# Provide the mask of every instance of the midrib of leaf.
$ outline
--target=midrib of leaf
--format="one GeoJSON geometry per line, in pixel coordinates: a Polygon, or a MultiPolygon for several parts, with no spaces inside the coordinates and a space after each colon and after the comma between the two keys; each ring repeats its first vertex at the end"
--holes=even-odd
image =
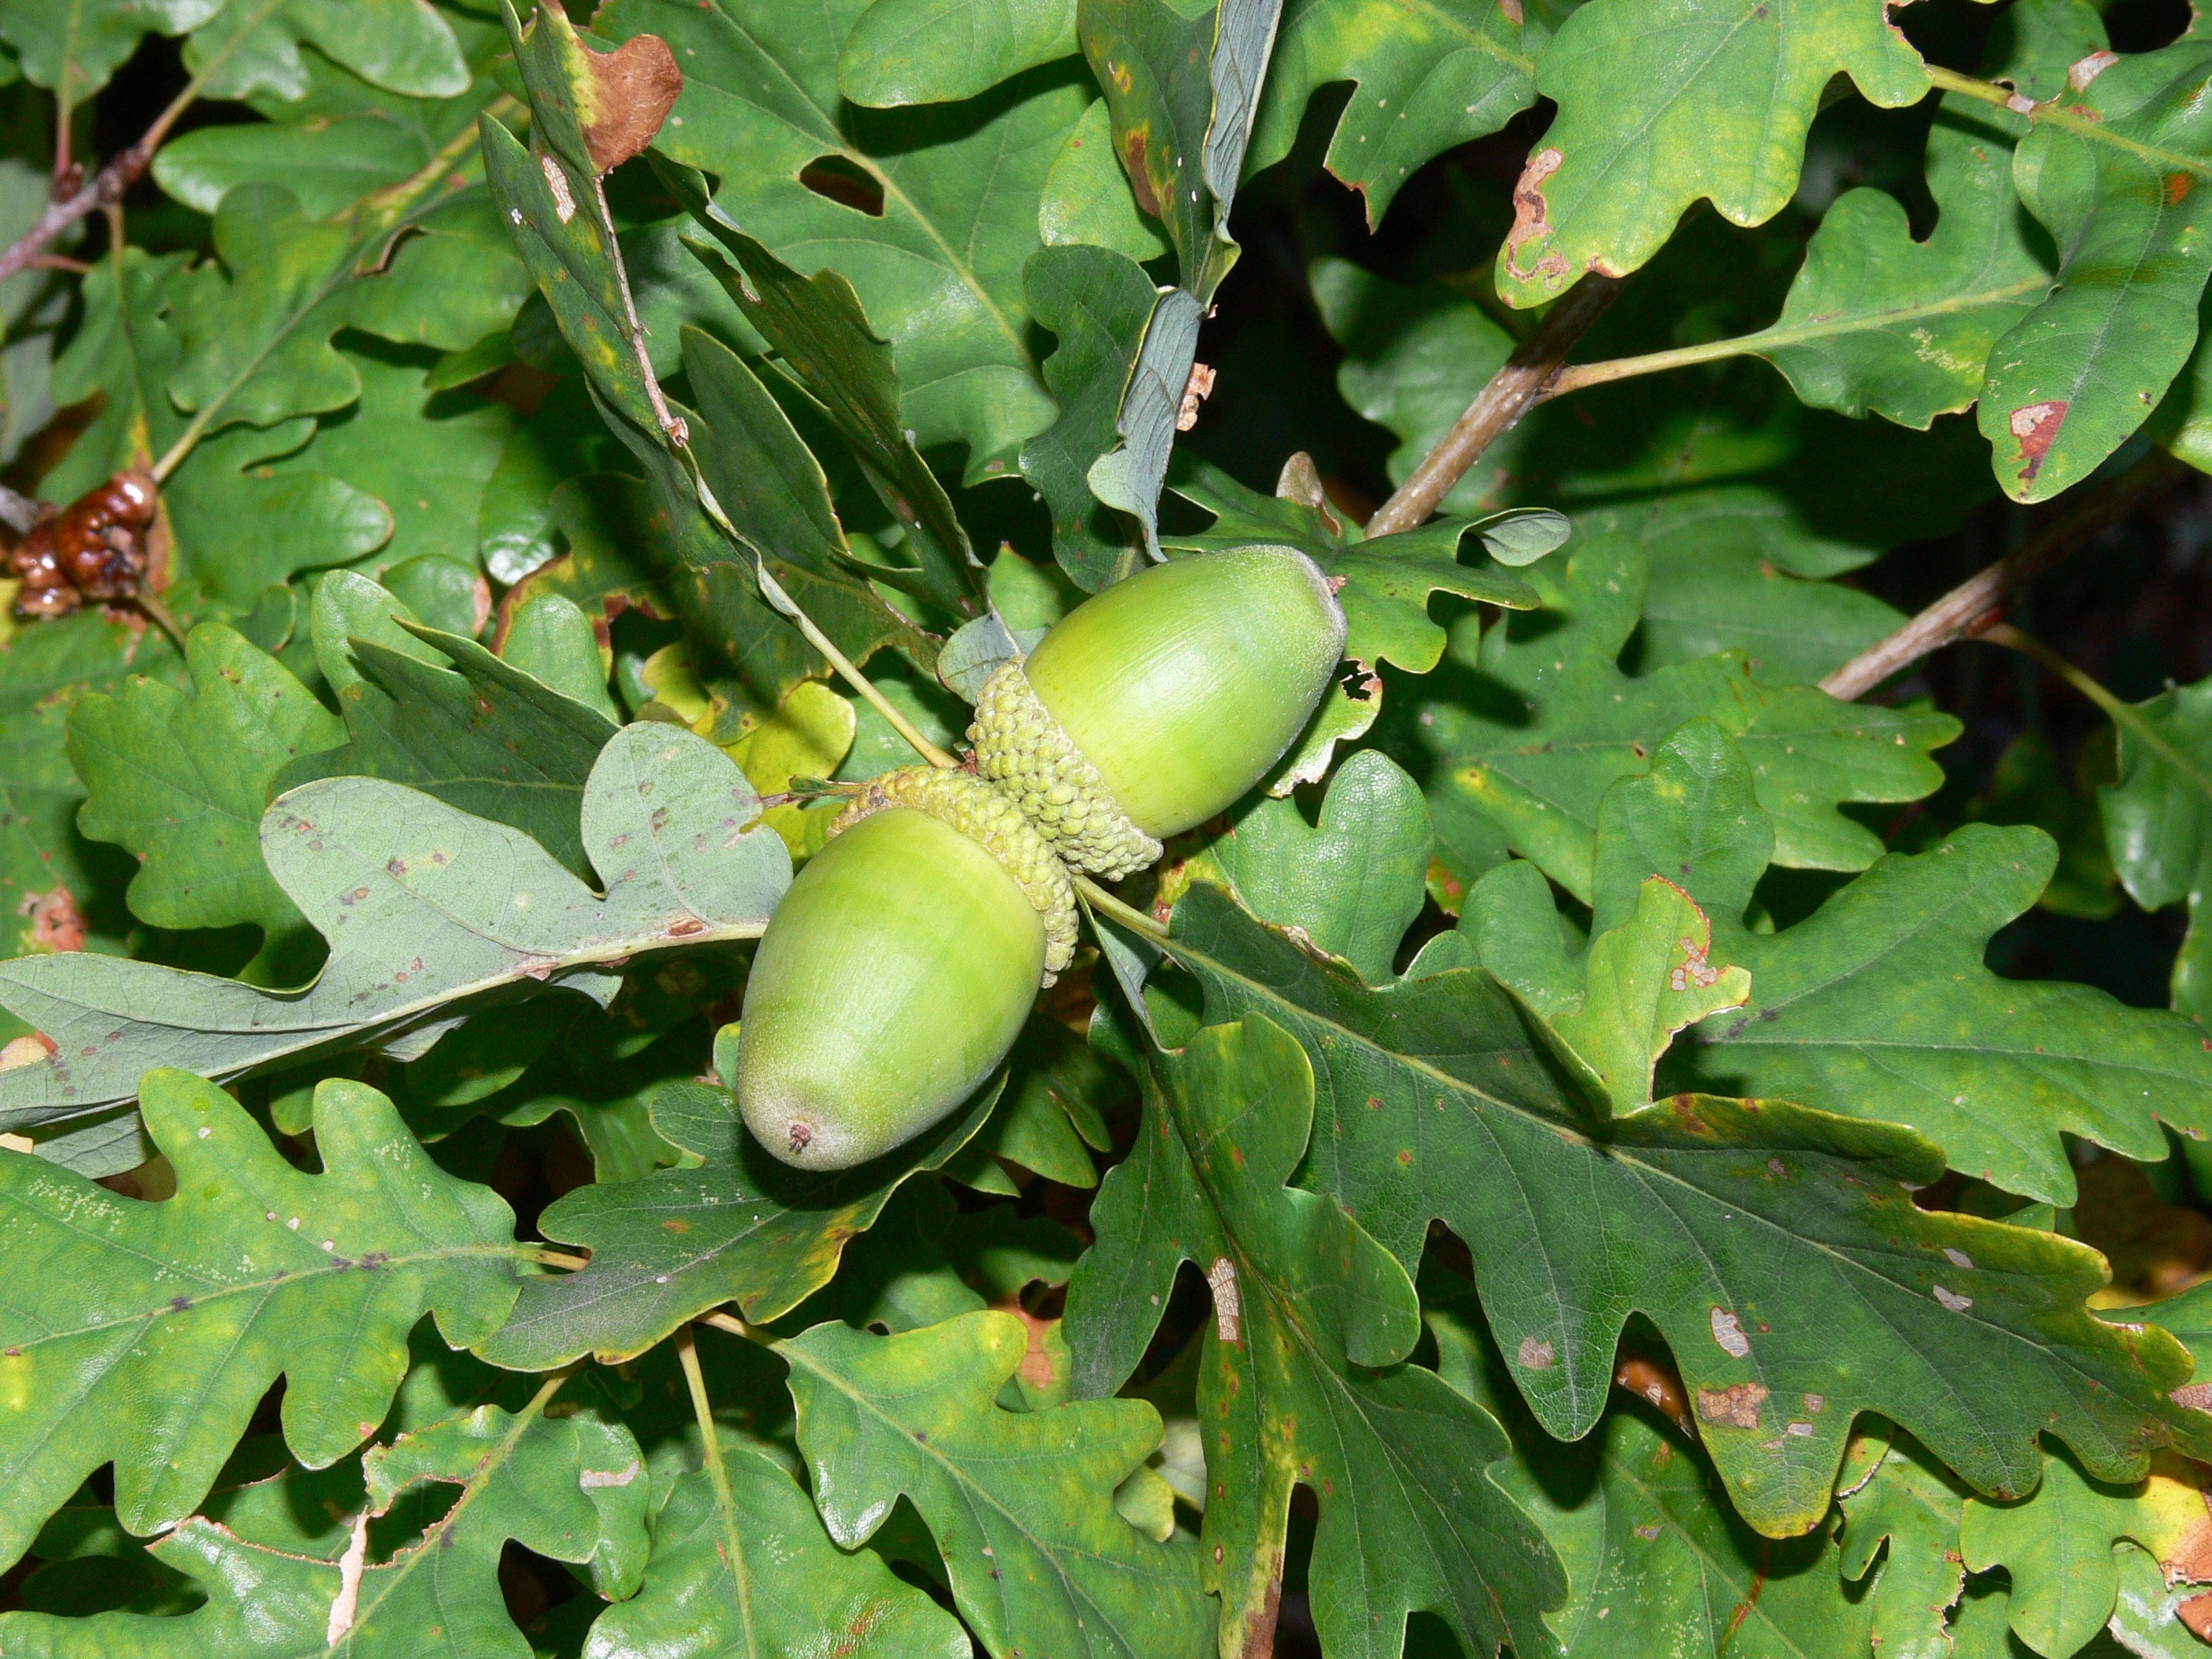
{"type": "Polygon", "coordinates": [[[1414,0],[1413,3],[1398,0],[1401,9],[1424,16],[1442,26],[1447,32],[1455,33],[1496,60],[1533,77],[1535,70],[1535,58],[1507,50],[1484,33],[1472,27],[1462,17],[1447,13],[1431,0],[1414,0]]]}
{"type": "MultiPolygon", "coordinates": [[[[190,1311],[246,1297],[264,1300],[278,1287],[313,1282],[319,1278],[360,1271],[357,1261],[349,1260],[343,1267],[333,1260],[321,1268],[284,1270],[244,1283],[214,1283],[193,1268],[154,1256],[111,1237],[87,1232],[72,1221],[40,1212],[33,1215],[41,1224],[57,1225],[105,1252],[136,1257],[149,1268],[185,1282],[215,1286],[191,1297],[190,1311]]],[[[528,1260],[531,1247],[519,1244],[475,1244],[462,1246],[433,1246],[404,1254],[388,1254],[378,1270],[477,1260],[528,1260]]],[[[13,1344],[13,1349],[27,1352],[53,1342],[94,1335],[124,1328],[150,1325],[179,1311],[166,1299],[155,1306],[88,1324],[46,1329],[41,1335],[13,1344]]],[[[20,1207],[10,1197],[6,1200],[11,1207],[20,1207]]]]}
{"type": "MultiPolygon", "coordinates": [[[[2130,296],[2146,291],[2137,288],[2137,280],[2145,268],[2146,251],[2152,239],[2148,235],[2140,240],[2122,283],[2102,289],[2100,313],[2087,347],[2074,348],[2068,355],[2075,361],[2075,371],[2065,382],[2069,403],[2079,398],[2085,384],[2105,374],[2104,356],[2120,312],[2130,296]]],[[[2154,226],[2172,210],[2162,204],[2154,210],[2154,226]]]]}
{"type": "Polygon", "coordinates": [[[729,1573],[744,1639],[743,1659],[758,1659],[761,1650],[757,1637],[746,1550],[735,1513],[735,1504],[717,1426],[690,1328],[680,1328],[677,1340],[680,1368],[686,1377],[702,1440],[702,1462],[713,1488],[722,1537],[721,1562],[729,1573]]]}
{"type": "MultiPolygon", "coordinates": [[[[1175,938],[1162,944],[1168,954],[1199,962],[1304,1024],[1322,1028],[1365,1051],[1382,1057],[1393,1065],[1416,1073],[1463,1100],[1470,1098],[1564,1139],[1577,1143],[1637,1172],[1638,1178],[1656,1193],[1661,1188],[1680,1191],[1701,1204],[1714,1202],[1711,1195],[1662,1168],[1638,1158],[1630,1149],[1616,1144],[1598,1141],[1558,1120],[1541,1117],[1508,1101],[1495,1097],[1416,1057],[1389,1050],[1364,1035],[1294,1002],[1267,985],[1232,969],[1211,955],[1175,938]]],[[[1765,1217],[1738,1209],[1732,1213],[1795,1247],[1822,1255],[1845,1273],[1847,1283],[1869,1275],[1869,1268],[1824,1242],[1787,1231],[1765,1217]]],[[[2084,1377],[2086,1384],[2102,1389],[2109,1386],[2084,1374],[2070,1356],[2021,1332],[1997,1326],[1970,1311],[1954,1316],[1969,1319],[2001,1340],[2028,1346],[2084,1377]]],[[[1895,1331],[1893,1323],[1868,1306],[1867,1311],[1886,1329],[1895,1331]]],[[[1518,994],[1498,981],[1518,1006],[1528,1009],[1518,994]]],[[[1540,1019],[1532,1010],[1528,1010],[1531,1020],[1540,1019]]],[[[1696,1236],[1685,1227],[1694,1245],[1696,1236]]]]}
{"type": "Polygon", "coordinates": [[[1931,64],[1923,64],[1934,87],[1950,92],[1957,92],[2039,122],[2047,122],[2078,137],[2119,149],[2161,170],[2180,169],[2206,179],[2212,179],[2212,160],[2191,155],[2140,141],[2112,131],[2100,121],[2061,107],[2056,99],[2045,103],[2028,103],[2002,88],[1931,64]]]}
{"type": "Polygon", "coordinates": [[[887,205],[895,198],[939,250],[946,264],[987,313],[1022,362],[1031,365],[1032,378],[1036,377],[1033,358],[1024,338],[970,267],[944,237],[933,218],[923,213],[897,181],[869,155],[854,148],[845,138],[830,112],[823,110],[810,92],[786,69],[782,58],[747,30],[731,9],[730,0],[716,0],[716,8],[734,32],[769,63],[804,105],[823,122],[821,132],[805,135],[811,143],[819,143],[874,179],[885,193],[887,205]]]}
{"type": "MultiPolygon", "coordinates": [[[[1200,1184],[1221,1233],[1237,1254],[1243,1283],[1259,1286],[1285,1326],[1294,1334],[1310,1373],[1326,1379],[1330,1392],[1346,1414],[1365,1427],[1395,1479],[1401,1498],[1408,1510],[1425,1509],[1439,1520],[1446,1532],[1458,1535],[1451,1517],[1431,1499],[1425,1484],[1407,1475],[1389,1439],[1370,1416],[1300,1316],[1294,1300],[1284,1297],[1275,1282],[1257,1269],[1239,1231],[1231,1224],[1227,1210],[1212,1183],[1200,1175],[1200,1184]]],[[[1179,1112],[1168,1113],[1194,1170],[1203,1170],[1179,1112]]],[[[1432,1565],[1447,1584],[1453,1581],[1453,1573],[1431,1548],[1428,1552],[1432,1565]]],[[[1353,1459],[1346,1454],[1340,1438],[1339,1453],[1349,1487],[1353,1459]]],[[[1486,1478],[1480,1469],[1470,1472],[1472,1480],[1486,1478]]],[[[1344,1364],[1352,1364],[1347,1352],[1344,1364]]]]}
{"type": "Polygon", "coordinates": [[[70,131],[75,101],[72,83],[76,66],[84,0],[70,0],[64,37],[63,58],[54,93],[57,106],[55,128],[58,133],[65,135],[70,131]]]}
{"type": "MultiPolygon", "coordinates": [[[[106,1007],[85,997],[78,1006],[120,1015],[143,1025],[199,1033],[216,1031],[273,1037],[289,1034],[310,1038],[300,1045],[284,1049],[280,1058],[297,1057],[315,1045],[310,1033],[346,1036],[399,1026],[422,1013],[533,975],[517,966],[433,992],[369,1019],[340,1018],[313,1024],[227,1026],[216,1023],[204,1014],[193,1016],[190,1024],[177,1025],[135,1009],[106,1007]]],[[[422,905],[526,960],[532,969],[544,968],[547,979],[570,968],[617,963],[650,951],[758,938],[765,924],[708,925],[679,939],[657,933],[647,938],[621,939],[550,957],[526,951],[424,899],[422,905]]],[[[285,993],[261,992],[272,1001],[303,1001],[314,989],[319,981],[285,993]]],[[[217,976],[186,972],[185,977],[212,980],[217,976]]]]}
{"type": "MultiPolygon", "coordinates": [[[[510,1459],[521,1437],[534,1425],[556,1393],[569,1380],[572,1366],[551,1374],[515,1417],[507,1431],[479,1460],[462,1485],[461,1495],[437,1525],[441,1534],[451,1529],[510,1459]]],[[[355,1619],[339,1639],[350,1650],[352,1632],[363,1624],[377,1607],[405,1583],[419,1564],[439,1554],[439,1544],[434,1537],[427,1536],[397,1556],[374,1576],[375,1596],[357,1605],[355,1619]]],[[[325,1653],[338,1650],[337,1647],[326,1644],[325,1653]]],[[[410,1484],[447,1484],[433,1480],[410,1484]]],[[[369,1572],[363,1572],[364,1583],[369,1581],[369,1572]]]]}
{"type": "MultiPolygon", "coordinates": [[[[936,1442],[919,1441],[869,1397],[848,1386],[841,1376],[820,1365],[811,1356],[787,1340],[767,1345],[789,1364],[804,1368],[818,1381],[824,1382],[901,1443],[909,1443],[937,1466],[958,1490],[972,1509],[986,1510],[999,1516],[1042,1559],[1048,1563],[1067,1602],[1099,1613],[1097,1607],[1069,1577],[1061,1565],[1056,1550],[946,1455],[936,1442]]],[[[1003,1614],[1008,1591],[1003,1578],[994,1579],[1003,1614]]],[[[1109,1632],[1119,1629],[1107,1614],[1104,1626],[1109,1632]]]]}
{"type": "Polygon", "coordinates": [[[1682,76],[1673,95],[1650,113],[1639,125],[1616,137],[1595,177],[1585,183],[1582,197],[1586,199],[1614,174],[1628,149],[1642,143],[1658,118],[1692,94],[1692,90],[1705,77],[1716,58],[1733,42],[1735,35],[1747,25],[1750,18],[1740,14],[1738,20],[1727,29],[1707,54],[1682,76]]]}
{"type": "Polygon", "coordinates": [[[476,137],[474,128],[465,127],[415,174],[379,195],[365,198],[356,212],[356,232],[339,260],[251,354],[216,396],[204,402],[151,471],[157,482],[166,481],[234,396],[259,369],[263,363],[338,289],[357,279],[360,258],[374,242],[409,227],[420,212],[439,204],[434,188],[448,176],[459,176],[466,169],[476,137]]]}

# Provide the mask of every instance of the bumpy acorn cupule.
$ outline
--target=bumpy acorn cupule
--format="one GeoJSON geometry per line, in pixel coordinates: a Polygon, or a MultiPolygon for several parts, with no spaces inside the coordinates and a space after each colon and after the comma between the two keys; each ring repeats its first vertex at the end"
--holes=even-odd
{"type": "Polygon", "coordinates": [[[979,698],[972,736],[980,772],[1009,793],[1069,863],[1112,877],[1127,873],[1159,856],[1158,841],[1204,822],[1246,793],[1279,762],[1308,723],[1343,652],[1346,622],[1328,580],[1306,556],[1287,546],[1256,544],[1177,558],[1137,574],[1088,599],[1054,626],[1024,662],[1000,668],[979,698]]]}
{"type": "Polygon", "coordinates": [[[770,1152],[797,1167],[829,1170],[861,1164],[922,1133],[970,1097],[1013,1045],[1042,982],[1067,963],[1075,938],[1074,904],[1064,869],[1009,804],[972,775],[915,768],[878,780],[840,822],[846,824],[803,869],[779,903],[757,949],[742,1007],[735,1088],[746,1126],[770,1152]]]}

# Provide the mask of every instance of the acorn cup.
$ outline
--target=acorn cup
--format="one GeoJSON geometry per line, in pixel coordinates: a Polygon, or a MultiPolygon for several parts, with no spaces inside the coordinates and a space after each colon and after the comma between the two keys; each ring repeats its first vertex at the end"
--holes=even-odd
{"type": "Polygon", "coordinates": [[[1342,653],[1346,623],[1327,577],[1295,549],[1261,544],[1194,556],[1146,570],[1087,600],[1052,629],[1025,663],[1006,663],[985,684],[970,731],[977,772],[911,766],[875,779],[835,823],[830,841],[792,883],[759,943],[744,999],[735,1085],[745,1124],[771,1153],[799,1167],[828,1170],[863,1163],[925,1132],[974,1093],[1012,1047],[1036,994],[1073,957],[1077,921],[1068,865],[1116,878],[1158,858],[1162,839],[1201,823],[1243,796],[1275,765],[1307,724],[1342,653]]]}

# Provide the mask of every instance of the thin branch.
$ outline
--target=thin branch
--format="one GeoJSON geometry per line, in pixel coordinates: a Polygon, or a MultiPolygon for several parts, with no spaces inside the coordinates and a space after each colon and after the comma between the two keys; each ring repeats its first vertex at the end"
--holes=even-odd
{"type": "Polygon", "coordinates": [[[1854,700],[1927,655],[1955,641],[1986,635],[1997,625],[2028,584],[2083,545],[2094,532],[2128,509],[2170,488],[2193,471],[2161,450],[2154,450],[2129,471],[2087,493],[2073,509],[1937,600],[1820,681],[1820,689],[1844,701],[1854,700]]]}
{"type": "MultiPolygon", "coordinates": [[[[38,220],[0,256],[0,281],[21,270],[58,234],[89,213],[118,201],[143,176],[161,142],[211,77],[219,73],[232,57],[287,0],[263,0],[258,12],[230,20],[235,24],[225,42],[206,60],[137,142],[109,161],[96,174],[65,196],[49,204],[38,220]]],[[[67,156],[67,128],[71,117],[67,94],[69,74],[64,69],[56,178],[59,183],[74,169],[67,156]]]]}
{"type": "Polygon", "coordinates": [[[155,154],[172,127],[196,99],[205,74],[189,82],[136,142],[113,157],[90,179],[64,198],[50,202],[33,225],[0,256],[0,281],[35,265],[49,243],[87,215],[120,200],[147,171],[155,154]]]}
{"type": "Polygon", "coordinates": [[[1405,532],[1424,522],[1491,443],[1515,424],[1558,375],[1569,351],[1613,301],[1623,284],[1621,280],[1591,272],[1553,307],[1528,340],[1517,348],[1404,483],[1372,516],[1365,528],[1370,537],[1405,532]]]}
{"type": "Polygon", "coordinates": [[[890,702],[858,666],[851,662],[807,615],[795,608],[792,618],[809,642],[828,659],[836,672],[865,699],[916,752],[934,767],[949,769],[959,764],[956,757],[933,742],[890,702]]]}
{"type": "Polygon", "coordinates": [[[0,523],[19,536],[26,534],[38,523],[43,514],[41,503],[0,483],[0,523]]]}

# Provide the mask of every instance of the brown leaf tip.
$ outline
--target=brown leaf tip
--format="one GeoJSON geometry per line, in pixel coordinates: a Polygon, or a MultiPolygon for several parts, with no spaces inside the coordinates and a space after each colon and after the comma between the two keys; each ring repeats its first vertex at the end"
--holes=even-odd
{"type": "Polygon", "coordinates": [[[591,161],[603,175],[644,150],[659,131],[684,88],[684,78],[668,44],[658,35],[642,33],[606,53],[584,47],[583,58],[590,71],[592,87],[578,109],[591,161]]]}
{"type": "Polygon", "coordinates": [[[2065,400],[2049,400],[2024,405],[2013,410],[2008,419],[2009,431],[2018,442],[2021,465],[2019,476],[2021,483],[2033,483],[2051,447],[2067,416],[2069,405],[2065,400]]]}

